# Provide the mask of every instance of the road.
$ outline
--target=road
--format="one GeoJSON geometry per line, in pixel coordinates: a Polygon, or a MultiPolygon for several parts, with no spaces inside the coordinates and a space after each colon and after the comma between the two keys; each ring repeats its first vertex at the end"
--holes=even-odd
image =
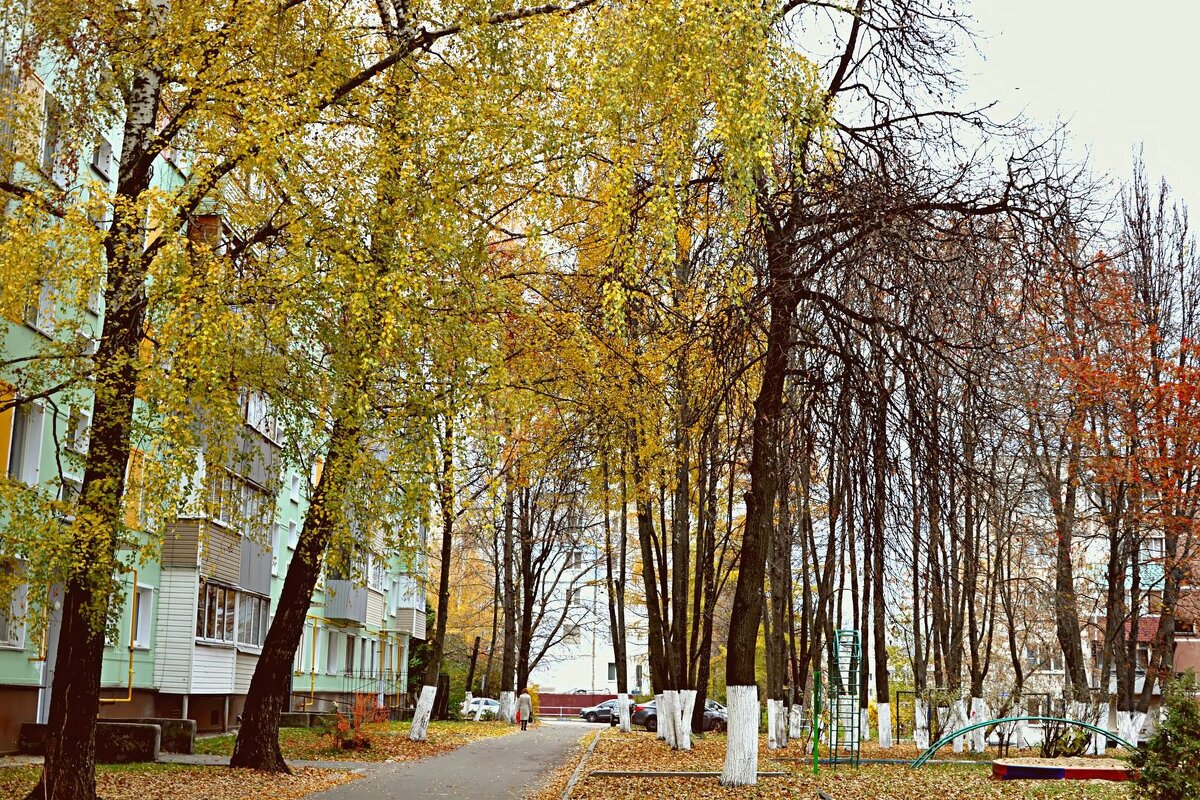
{"type": "Polygon", "coordinates": [[[589,731],[602,727],[578,722],[546,722],[528,731],[475,741],[443,755],[413,762],[383,765],[369,769],[363,779],[310,796],[310,800],[403,800],[431,798],[485,800],[511,800],[524,797],[541,785],[548,773],[576,753],[580,737],[589,731]]]}

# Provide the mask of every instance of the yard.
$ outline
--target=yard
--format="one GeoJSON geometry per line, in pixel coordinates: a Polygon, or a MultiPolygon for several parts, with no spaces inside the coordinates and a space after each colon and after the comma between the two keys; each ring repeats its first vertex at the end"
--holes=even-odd
{"type": "MultiPolygon", "coordinates": [[[[447,721],[434,721],[429,724],[427,742],[413,742],[408,739],[411,722],[372,723],[363,727],[371,743],[369,748],[361,750],[345,750],[338,747],[332,736],[320,728],[280,728],[280,744],[286,760],[340,760],[358,762],[392,762],[411,761],[448,752],[474,740],[504,735],[516,730],[515,726],[501,722],[447,721]]],[[[235,734],[221,735],[196,740],[197,754],[230,755],[234,747],[235,734]]]]}
{"type": "MultiPolygon", "coordinates": [[[[220,767],[149,763],[147,764],[97,765],[97,792],[106,800],[215,800],[289,800],[356,779],[360,775],[344,770],[298,768],[290,775],[266,774],[253,771],[220,767]]],[[[21,798],[35,786],[41,771],[41,766],[0,767],[0,798],[21,798]]]]}
{"type": "MultiPolygon", "coordinates": [[[[822,766],[819,776],[812,776],[811,761],[804,758],[798,748],[768,752],[764,736],[760,741],[759,768],[762,772],[786,772],[783,777],[760,777],[757,787],[722,788],[715,777],[691,778],[611,777],[589,775],[594,771],[615,770],[644,771],[721,771],[725,750],[725,736],[711,733],[695,740],[693,751],[673,753],[665,744],[648,734],[605,731],[572,793],[571,800],[614,800],[637,797],[718,798],[815,798],[819,789],[835,800],[977,800],[981,798],[1070,798],[1074,800],[1126,800],[1131,797],[1131,784],[1096,781],[1071,782],[993,781],[988,766],[970,763],[926,766],[915,771],[905,764],[867,765],[858,768],[822,766]]],[[[538,797],[547,800],[559,797],[577,760],[562,768],[538,797]]],[[[894,748],[886,755],[876,747],[866,745],[862,757],[915,757],[915,748],[894,748]]],[[[590,734],[582,742],[590,743],[590,734]]]]}

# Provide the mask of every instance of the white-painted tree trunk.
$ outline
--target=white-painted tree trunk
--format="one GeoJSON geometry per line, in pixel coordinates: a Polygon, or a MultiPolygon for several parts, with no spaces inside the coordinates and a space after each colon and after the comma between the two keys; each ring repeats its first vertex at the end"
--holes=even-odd
{"type": "Polygon", "coordinates": [[[929,739],[929,719],[928,706],[922,699],[916,699],[914,703],[914,742],[917,748],[922,751],[928,748],[930,744],[929,739]]]}
{"type": "Polygon", "coordinates": [[[1142,733],[1147,721],[1147,715],[1139,712],[1132,712],[1130,725],[1131,735],[1127,740],[1132,744],[1136,746],[1140,744],[1140,740],[1142,733]]]}
{"type": "Polygon", "coordinates": [[[414,713],[409,738],[413,741],[426,741],[428,727],[437,690],[436,686],[424,685],[422,689],[414,713]]]}
{"type": "Polygon", "coordinates": [[[758,689],[756,685],[727,686],[728,724],[727,750],[720,782],[723,786],[755,785],[757,781],[758,734],[759,716],[758,689]]]}
{"type": "Polygon", "coordinates": [[[692,747],[691,737],[692,719],[696,697],[696,690],[686,689],[678,693],[679,712],[677,716],[677,749],[689,751],[692,747]]]}
{"type": "Polygon", "coordinates": [[[768,749],[773,750],[777,749],[781,746],[777,740],[777,733],[778,727],[776,718],[777,714],[777,707],[775,699],[767,699],[767,721],[768,743],[768,749]]]}
{"type": "Polygon", "coordinates": [[[666,739],[665,729],[666,725],[664,721],[664,705],[663,694],[655,694],[655,699],[657,726],[656,733],[656,738],[662,740],[666,739]]]}
{"type": "Polygon", "coordinates": [[[788,707],[785,700],[780,699],[775,701],[777,704],[776,721],[777,729],[777,742],[781,748],[787,748],[789,736],[788,715],[788,707]]]}
{"type": "Polygon", "coordinates": [[[870,741],[870,715],[869,708],[860,708],[860,742],[870,741]]]}
{"type": "MultiPolygon", "coordinates": [[[[962,699],[955,701],[951,715],[948,733],[953,733],[963,728],[967,717],[966,706],[962,699]]],[[[953,753],[961,753],[964,749],[964,742],[965,736],[958,736],[953,739],[952,746],[953,753]]]]}
{"type": "Polygon", "coordinates": [[[1029,739],[1027,733],[1027,723],[1023,721],[1014,722],[1015,730],[1010,741],[1010,747],[1015,747],[1019,750],[1026,750],[1029,746],[1029,739]]]}
{"type": "Polygon", "coordinates": [[[815,732],[809,742],[806,752],[811,753],[820,743],[827,731],[822,721],[819,718],[816,722],[815,732]]]}
{"type": "Polygon", "coordinates": [[[893,745],[893,733],[891,716],[890,711],[890,703],[885,702],[877,704],[878,739],[880,748],[885,749],[890,749],[893,745]]]}
{"type": "MultiPolygon", "coordinates": [[[[969,723],[973,725],[990,719],[988,705],[983,697],[971,697],[969,723]]],[[[981,753],[985,752],[987,743],[986,738],[987,732],[985,728],[979,728],[970,732],[969,736],[970,748],[972,752],[981,753]]]]}
{"type": "Polygon", "coordinates": [[[663,705],[658,712],[658,720],[660,728],[665,728],[665,741],[673,749],[679,749],[679,690],[668,689],[663,692],[663,705]]]}
{"type": "Polygon", "coordinates": [[[622,732],[631,732],[631,705],[628,693],[618,693],[619,730],[622,732]]]}
{"type": "MultiPolygon", "coordinates": [[[[1105,755],[1107,746],[1107,735],[1095,733],[1092,739],[1092,743],[1089,749],[1089,753],[1100,756],[1105,755]]],[[[1108,731],[1109,729],[1109,703],[1101,703],[1098,708],[1098,718],[1096,722],[1096,726],[1108,731]]]]}
{"type": "Polygon", "coordinates": [[[1122,711],[1117,711],[1117,718],[1118,736],[1136,746],[1138,742],[1139,725],[1135,725],[1135,719],[1138,715],[1134,712],[1122,711]]]}
{"type": "Polygon", "coordinates": [[[803,735],[804,706],[797,704],[792,704],[789,712],[788,731],[789,738],[799,740],[803,735]]]}
{"type": "Polygon", "coordinates": [[[512,724],[515,720],[515,714],[516,710],[515,695],[514,691],[502,691],[499,698],[499,703],[498,716],[502,721],[512,724]]]}

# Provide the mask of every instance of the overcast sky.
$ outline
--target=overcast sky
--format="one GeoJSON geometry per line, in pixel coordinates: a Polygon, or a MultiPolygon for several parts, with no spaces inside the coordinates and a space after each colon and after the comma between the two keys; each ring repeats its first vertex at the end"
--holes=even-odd
{"type": "Polygon", "coordinates": [[[1181,0],[974,0],[965,8],[974,18],[982,59],[970,55],[964,63],[971,101],[995,99],[1001,102],[996,119],[1022,112],[1049,127],[1057,117],[1067,122],[1074,148],[1081,154],[1089,150],[1094,169],[1123,181],[1130,173],[1133,150],[1142,142],[1151,181],[1163,174],[1200,220],[1200,92],[1200,2],[1181,0]]]}

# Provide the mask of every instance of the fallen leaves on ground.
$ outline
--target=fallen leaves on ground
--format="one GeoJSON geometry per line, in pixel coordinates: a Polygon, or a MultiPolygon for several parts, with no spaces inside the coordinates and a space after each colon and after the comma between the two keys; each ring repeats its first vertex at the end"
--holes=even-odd
{"type": "MultiPolygon", "coordinates": [[[[336,745],[331,735],[325,733],[319,728],[280,728],[280,744],[285,760],[347,761],[358,762],[410,761],[448,752],[472,741],[508,734],[517,729],[514,725],[502,722],[473,722],[434,721],[429,723],[426,742],[412,742],[408,738],[412,723],[406,722],[377,723],[363,726],[372,743],[370,748],[363,750],[343,750],[336,745]]],[[[232,753],[235,736],[229,735],[196,740],[196,753],[227,755],[232,753]]]]}
{"type": "MultiPolygon", "coordinates": [[[[147,763],[126,765],[98,765],[97,770],[97,793],[106,800],[161,800],[293,800],[356,779],[361,775],[344,770],[296,768],[290,776],[223,767],[147,763]]],[[[37,783],[41,770],[39,766],[0,767],[0,798],[18,798],[24,796],[37,783]]]]}
{"type": "MultiPolygon", "coordinates": [[[[858,768],[822,766],[819,776],[811,775],[811,762],[777,760],[771,756],[801,757],[798,747],[768,752],[764,737],[760,737],[760,771],[786,771],[786,777],[763,777],[755,787],[722,788],[716,778],[585,777],[575,787],[571,800],[619,800],[650,797],[704,798],[813,798],[819,788],[835,800],[921,800],[963,800],[1032,798],[1036,800],[1126,800],[1131,797],[1131,784],[1096,781],[994,781],[988,767],[970,764],[928,766],[915,770],[905,765],[869,765],[858,768]]],[[[692,751],[676,752],[650,734],[622,734],[609,731],[603,735],[585,770],[674,771],[721,771],[725,752],[725,736],[711,734],[695,739],[692,751]]]]}

